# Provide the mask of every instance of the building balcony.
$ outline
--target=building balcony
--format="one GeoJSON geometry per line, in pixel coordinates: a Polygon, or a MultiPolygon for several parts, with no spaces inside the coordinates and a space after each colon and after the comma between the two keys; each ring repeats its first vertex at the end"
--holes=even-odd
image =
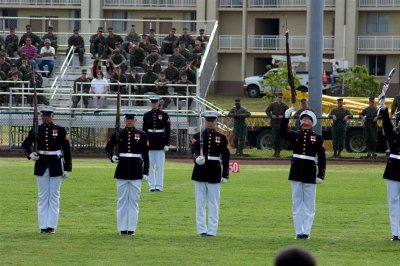
{"type": "MultiPolygon", "coordinates": [[[[286,39],[284,36],[266,35],[247,35],[247,50],[262,51],[266,50],[284,52],[286,48],[286,39]]],[[[219,35],[219,50],[236,50],[242,48],[242,35],[219,35]]],[[[291,50],[304,51],[306,50],[307,36],[289,36],[289,45],[291,50]]],[[[332,51],[333,53],[334,47],[334,36],[324,36],[324,44],[323,48],[325,52],[332,51]]]]}
{"type": "MultiPolygon", "coordinates": [[[[301,8],[305,9],[307,1],[305,0],[248,0],[247,8],[281,8],[285,9],[290,8],[301,8]]],[[[244,5],[242,0],[220,0],[219,5],[220,8],[240,8],[244,5]]],[[[335,8],[335,0],[324,0],[325,4],[325,8],[335,8]]],[[[392,0],[395,1],[397,0],[392,0]]]]}
{"type": "Polygon", "coordinates": [[[373,8],[382,7],[389,8],[389,7],[393,8],[395,7],[400,8],[400,0],[359,0],[358,3],[359,8],[373,8]]]}
{"type": "Polygon", "coordinates": [[[24,6],[42,6],[46,5],[55,6],[80,6],[81,4],[81,0],[2,0],[1,3],[3,5],[24,6]]]}
{"type": "Polygon", "coordinates": [[[358,39],[358,51],[361,52],[386,52],[390,53],[394,52],[396,53],[400,53],[400,36],[359,36],[358,39]]]}
{"type": "Polygon", "coordinates": [[[151,7],[166,8],[196,8],[197,6],[197,1],[195,0],[104,0],[104,6],[108,6],[112,7],[117,6],[130,7],[151,8],[151,7]]]}

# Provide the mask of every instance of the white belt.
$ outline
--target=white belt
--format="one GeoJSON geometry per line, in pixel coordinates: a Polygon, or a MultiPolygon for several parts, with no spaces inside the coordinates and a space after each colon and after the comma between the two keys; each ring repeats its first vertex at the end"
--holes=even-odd
{"type": "Polygon", "coordinates": [[[54,155],[61,156],[62,154],[61,150],[54,151],[50,151],[38,150],[37,152],[38,154],[47,155],[54,155]]]}
{"type": "Polygon", "coordinates": [[[400,160],[400,155],[391,154],[390,153],[389,158],[392,158],[400,160]]]}
{"type": "Polygon", "coordinates": [[[207,156],[208,161],[209,160],[213,160],[218,161],[220,160],[220,157],[214,156],[207,156]]]}
{"type": "Polygon", "coordinates": [[[309,160],[316,161],[316,157],[303,155],[297,154],[293,154],[293,157],[303,159],[309,160]]]}
{"type": "Polygon", "coordinates": [[[142,158],[141,155],[142,154],[127,153],[119,153],[119,157],[123,157],[136,158],[142,158]]]}
{"type": "Polygon", "coordinates": [[[153,133],[159,133],[164,132],[164,129],[148,129],[148,132],[153,133]]]}

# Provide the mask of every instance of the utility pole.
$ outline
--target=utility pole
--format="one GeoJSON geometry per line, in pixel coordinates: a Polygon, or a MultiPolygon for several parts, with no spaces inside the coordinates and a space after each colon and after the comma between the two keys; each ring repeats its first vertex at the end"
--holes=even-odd
{"type": "MultiPolygon", "coordinates": [[[[323,55],[323,13],[324,1],[320,0],[315,1],[308,1],[308,18],[309,24],[307,25],[308,29],[309,59],[309,84],[310,84],[308,93],[309,97],[309,104],[316,114],[317,118],[321,117],[322,113],[322,93],[323,85],[322,87],[323,55]]],[[[322,134],[322,124],[320,119],[319,119],[317,125],[313,128],[317,133],[322,134]]]]}

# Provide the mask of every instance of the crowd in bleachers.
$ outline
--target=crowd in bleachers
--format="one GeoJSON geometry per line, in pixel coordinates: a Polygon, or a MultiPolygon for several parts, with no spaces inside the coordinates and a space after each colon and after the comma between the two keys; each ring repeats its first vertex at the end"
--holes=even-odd
{"type": "MultiPolygon", "coordinates": [[[[97,72],[101,71],[107,81],[111,84],[109,91],[114,93],[119,88],[122,94],[153,94],[165,95],[171,93],[171,88],[178,95],[187,95],[187,88],[171,85],[175,84],[196,84],[196,70],[200,65],[208,40],[204,30],[200,29],[198,37],[194,38],[189,34],[188,29],[184,28],[180,36],[175,35],[176,29],[172,28],[169,33],[162,41],[158,43],[155,30],[150,29],[148,34],[138,35],[135,25],[131,25],[130,30],[124,38],[114,32],[112,27],[107,28],[108,34],[103,34],[104,29],[100,26],[90,38],[90,51],[91,57],[94,61],[90,71],[89,77],[85,77],[85,82],[90,82],[97,77],[97,72]],[[128,85],[125,83],[141,83],[146,85],[128,85]]],[[[54,64],[57,51],[59,50],[57,36],[53,31],[53,27],[48,25],[48,32],[41,37],[32,32],[31,25],[26,25],[26,32],[19,38],[11,27],[8,36],[0,38],[0,81],[8,81],[0,83],[1,91],[8,92],[9,88],[32,87],[35,79],[37,88],[43,87],[43,77],[50,78],[53,74],[54,64]],[[43,70],[46,65],[48,70],[43,70]]],[[[68,39],[66,55],[73,46],[73,52],[78,54],[80,65],[84,69],[85,41],[76,28],[68,39]]],[[[83,89],[75,84],[74,89],[75,93],[89,93],[94,91],[83,89]]],[[[21,102],[21,96],[15,96],[12,101],[18,106],[21,102]]],[[[2,95],[1,102],[7,104],[9,99],[9,95],[2,95]]],[[[43,96],[39,98],[39,103],[48,104],[48,100],[43,96]]],[[[169,104],[170,99],[166,98],[164,102],[164,108],[169,104]]],[[[33,101],[27,97],[29,102],[33,101]]],[[[74,100],[72,105],[76,106],[74,100]]],[[[195,92],[190,88],[191,93],[195,92]]]]}

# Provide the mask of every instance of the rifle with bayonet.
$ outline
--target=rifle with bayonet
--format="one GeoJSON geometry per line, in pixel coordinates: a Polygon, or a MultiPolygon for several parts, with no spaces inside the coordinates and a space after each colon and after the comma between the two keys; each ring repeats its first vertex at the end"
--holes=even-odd
{"type": "Polygon", "coordinates": [[[118,83],[117,95],[117,99],[116,116],[115,127],[116,145],[116,151],[118,154],[119,150],[119,146],[120,134],[119,136],[120,128],[120,106],[121,102],[120,97],[120,86],[118,83]]]}
{"type": "Polygon", "coordinates": [[[36,85],[36,73],[34,69],[32,73],[33,75],[33,89],[34,87],[33,94],[32,104],[33,106],[33,135],[34,139],[33,144],[34,148],[34,152],[37,152],[38,132],[38,103],[36,85]]]}
{"type": "MultiPolygon", "coordinates": [[[[289,42],[289,30],[286,30],[285,34],[286,40],[286,48],[287,66],[288,78],[288,82],[290,87],[291,93],[291,100],[292,104],[295,104],[296,102],[296,91],[294,79],[292,71],[291,59],[290,55],[289,42]]],[[[287,24],[286,27],[287,29],[287,24]]]]}

